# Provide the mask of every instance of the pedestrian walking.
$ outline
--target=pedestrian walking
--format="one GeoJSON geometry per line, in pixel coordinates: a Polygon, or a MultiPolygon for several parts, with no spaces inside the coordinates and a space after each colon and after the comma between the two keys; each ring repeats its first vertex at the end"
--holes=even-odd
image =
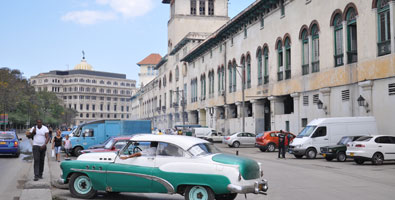
{"type": "Polygon", "coordinates": [[[71,141],[69,139],[69,135],[66,135],[65,138],[64,142],[63,140],[63,145],[65,150],[66,158],[68,158],[71,152],[71,141]]]}
{"type": "Polygon", "coordinates": [[[278,134],[279,148],[278,157],[279,159],[281,154],[283,159],[284,157],[285,159],[285,141],[286,137],[282,130],[280,130],[280,133],[278,134]]]}
{"type": "Polygon", "coordinates": [[[50,125],[49,123],[48,126],[47,125],[48,128],[49,138],[50,142],[49,140],[50,144],[52,142],[53,130],[51,126],[50,125]]]}
{"type": "Polygon", "coordinates": [[[37,125],[31,128],[30,133],[30,135],[33,139],[33,146],[32,151],[33,149],[34,167],[34,181],[38,181],[38,179],[42,179],[43,174],[45,157],[47,144],[49,141],[49,131],[47,127],[43,125],[42,124],[42,120],[38,120],[36,121],[37,125]]]}
{"type": "Polygon", "coordinates": [[[62,142],[63,138],[61,136],[61,132],[58,128],[56,131],[56,135],[53,139],[52,145],[52,149],[56,150],[55,151],[55,153],[56,161],[60,162],[60,150],[61,152],[62,142]]]}

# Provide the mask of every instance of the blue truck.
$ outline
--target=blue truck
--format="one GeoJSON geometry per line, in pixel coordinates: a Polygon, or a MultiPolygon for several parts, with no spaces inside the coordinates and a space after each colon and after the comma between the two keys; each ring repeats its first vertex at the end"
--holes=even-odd
{"type": "Polygon", "coordinates": [[[151,134],[151,121],[147,120],[99,120],[85,123],[80,125],[73,131],[72,136],[70,140],[72,147],[72,152],[75,156],[79,156],[81,154],[81,150],[90,148],[90,146],[102,143],[110,137],[113,137],[122,135],[145,134],[151,134]]]}

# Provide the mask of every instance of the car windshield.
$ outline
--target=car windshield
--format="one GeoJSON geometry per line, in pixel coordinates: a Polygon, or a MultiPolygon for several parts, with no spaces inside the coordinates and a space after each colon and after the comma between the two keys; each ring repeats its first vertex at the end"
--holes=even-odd
{"type": "Polygon", "coordinates": [[[0,134],[0,139],[14,139],[15,135],[14,137],[14,134],[10,133],[4,133],[0,134]]]}
{"type": "Polygon", "coordinates": [[[122,149],[127,143],[127,141],[118,141],[115,145],[115,149],[122,149]]]}
{"type": "Polygon", "coordinates": [[[110,149],[115,141],[113,140],[115,139],[113,139],[109,140],[105,145],[104,148],[106,149],[110,149]]]}
{"type": "Polygon", "coordinates": [[[309,137],[312,133],[316,127],[317,126],[306,126],[300,133],[297,137],[298,138],[309,137]]]}
{"type": "Polygon", "coordinates": [[[369,140],[373,137],[369,136],[365,136],[361,137],[354,141],[367,141],[365,142],[369,141],[371,141],[369,140]]]}
{"type": "Polygon", "coordinates": [[[189,152],[194,156],[208,155],[211,154],[220,153],[220,150],[216,148],[213,144],[209,143],[199,143],[201,144],[197,144],[191,147],[188,151],[189,152]]]}
{"type": "Polygon", "coordinates": [[[338,143],[336,144],[339,145],[347,145],[347,143],[352,142],[352,137],[342,137],[338,143]]]}

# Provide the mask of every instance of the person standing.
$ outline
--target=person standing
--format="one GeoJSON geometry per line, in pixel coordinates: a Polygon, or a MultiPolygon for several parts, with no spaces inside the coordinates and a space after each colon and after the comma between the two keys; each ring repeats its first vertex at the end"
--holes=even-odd
{"type": "Polygon", "coordinates": [[[278,139],[279,137],[278,141],[279,147],[278,157],[279,159],[281,154],[283,159],[284,157],[285,159],[285,139],[286,139],[285,135],[281,129],[279,134],[278,135],[278,139]]]}
{"type": "Polygon", "coordinates": [[[61,132],[58,128],[56,131],[56,135],[53,139],[52,145],[52,149],[56,150],[55,151],[56,159],[59,163],[60,161],[60,153],[62,145],[62,140],[63,138],[61,136],[61,132]]]}
{"type": "Polygon", "coordinates": [[[33,146],[32,151],[33,149],[34,167],[34,181],[36,181],[43,178],[42,175],[43,175],[44,165],[46,150],[46,146],[49,141],[49,131],[47,127],[42,125],[42,120],[38,120],[36,121],[37,125],[33,127],[30,131],[30,132],[33,137],[33,146]]]}
{"type": "Polygon", "coordinates": [[[66,156],[66,158],[68,158],[70,153],[71,153],[71,141],[69,139],[69,135],[67,135],[66,134],[65,139],[63,142],[64,147],[66,156]]]}
{"type": "Polygon", "coordinates": [[[51,144],[53,134],[53,130],[51,126],[50,125],[49,123],[48,126],[47,125],[49,132],[48,130],[49,136],[50,141],[49,141],[51,144]]]}

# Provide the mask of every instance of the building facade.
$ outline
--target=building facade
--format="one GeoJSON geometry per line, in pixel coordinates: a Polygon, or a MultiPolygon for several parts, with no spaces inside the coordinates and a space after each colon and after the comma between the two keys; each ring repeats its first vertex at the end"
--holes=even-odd
{"type": "MultiPolygon", "coordinates": [[[[179,33],[177,27],[183,23],[171,15],[168,28],[169,41],[180,41],[174,45],[169,45],[168,55],[157,65],[160,74],[132,100],[134,116],[144,119],[152,119],[158,128],[169,128],[182,123],[208,126],[228,134],[241,130],[244,109],[246,131],[257,133],[267,130],[285,130],[297,133],[311,120],[324,117],[373,116],[377,119],[379,133],[392,134],[395,126],[391,119],[395,118],[395,43],[393,38],[395,34],[394,13],[395,0],[333,0],[329,2],[317,0],[257,0],[231,20],[225,22],[216,29],[199,32],[192,27],[190,32],[184,30],[179,33]],[[244,88],[245,105],[243,110],[243,84],[244,88]]],[[[190,18],[197,17],[194,10],[214,10],[213,15],[204,16],[206,21],[216,20],[215,11],[224,9],[217,6],[226,4],[227,0],[185,1],[176,0],[168,1],[162,2],[169,5],[176,16],[178,10],[184,10],[183,17],[190,18]]]]}
{"type": "Polygon", "coordinates": [[[156,70],[156,66],[159,62],[161,60],[161,56],[158,54],[153,54],[155,53],[151,54],[142,60],[138,63],[137,64],[140,68],[140,73],[138,74],[139,78],[139,82],[140,86],[141,87],[145,85],[151,81],[158,75],[158,71],[156,70]]]}
{"type": "Polygon", "coordinates": [[[75,126],[88,121],[103,119],[131,119],[131,102],[130,97],[136,92],[136,81],[134,80],[126,79],[126,74],[111,73],[107,72],[93,71],[92,66],[88,64],[84,58],[80,63],[75,66],[74,70],[60,71],[57,70],[39,74],[30,78],[30,82],[36,91],[48,91],[53,92],[62,100],[65,107],[76,110],[78,113],[75,119],[75,126]]]}

